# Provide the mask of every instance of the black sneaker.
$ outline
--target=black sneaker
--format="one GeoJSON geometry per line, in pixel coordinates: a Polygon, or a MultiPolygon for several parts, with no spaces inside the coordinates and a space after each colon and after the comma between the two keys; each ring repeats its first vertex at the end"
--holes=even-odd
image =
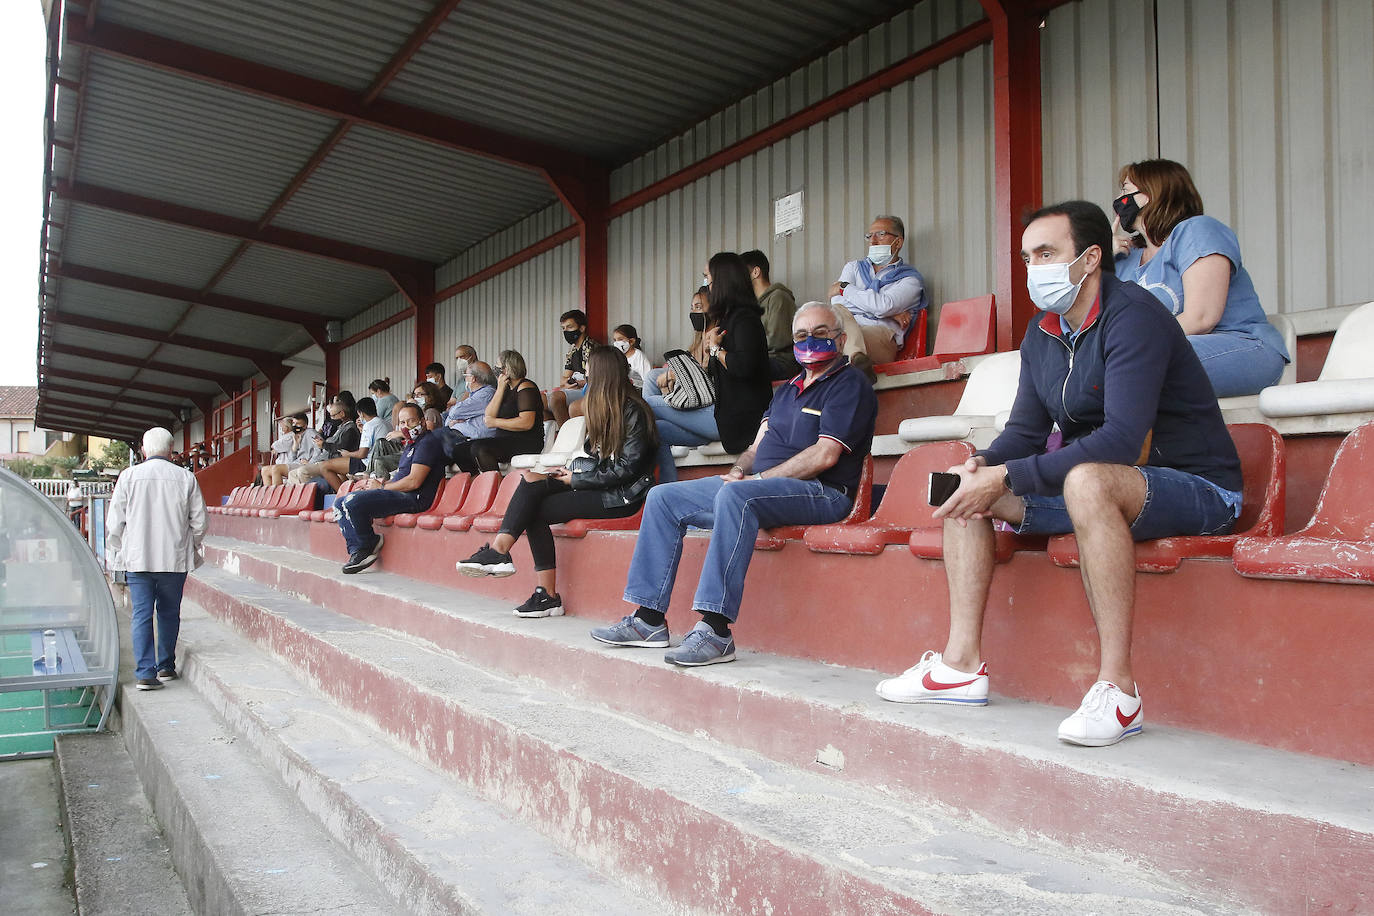
{"type": "Polygon", "coordinates": [[[179,674],[173,669],[163,669],[165,670],[158,671],[156,677],[158,681],[163,682],[173,681],[179,679],[179,674]]]}
{"type": "Polygon", "coordinates": [[[560,597],[556,595],[549,595],[543,587],[537,587],[529,599],[513,610],[514,616],[526,618],[541,618],[551,616],[562,616],[564,612],[560,597]]]}
{"type": "Polygon", "coordinates": [[[160,681],[155,678],[140,678],[135,681],[135,688],[140,691],[157,690],[163,689],[164,685],[160,681]]]}
{"type": "Polygon", "coordinates": [[[373,547],[369,549],[360,550],[351,555],[347,563],[343,565],[342,572],[346,574],[353,574],[361,571],[373,565],[378,560],[384,539],[380,532],[373,547]]]}
{"type": "Polygon", "coordinates": [[[496,577],[507,577],[515,574],[515,567],[509,554],[496,551],[488,543],[484,545],[469,558],[456,563],[456,569],[462,574],[473,577],[491,576],[496,577]]]}

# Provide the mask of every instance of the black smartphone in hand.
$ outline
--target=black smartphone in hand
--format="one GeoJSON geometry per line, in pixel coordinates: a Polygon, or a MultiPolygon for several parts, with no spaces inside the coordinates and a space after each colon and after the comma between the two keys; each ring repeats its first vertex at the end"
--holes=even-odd
{"type": "Polygon", "coordinates": [[[931,506],[938,507],[947,502],[960,485],[960,477],[957,473],[943,472],[932,472],[930,476],[928,501],[931,506]]]}

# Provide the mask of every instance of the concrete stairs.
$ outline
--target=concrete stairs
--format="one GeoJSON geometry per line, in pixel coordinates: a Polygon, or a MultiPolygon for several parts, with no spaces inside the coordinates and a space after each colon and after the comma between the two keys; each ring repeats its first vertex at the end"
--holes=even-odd
{"type": "Polygon", "coordinates": [[[686,672],[663,665],[660,651],[610,649],[586,638],[586,619],[514,619],[508,602],[376,571],[341,578],[332,560],[215,537],[187,592],[213,619],[187,619],[183,632],[186,679],[243,740],[409,912],[521,911],[482,896],[482,875],[526,887],[527,902],[552,885],[565,911],[840,912],[1215,912],[1369,908],[1374,880],[1374,817],[1369,769],[1177,729],[1147,725],[1146,736],[1100,752],[1062,746],[1052,736],[1064,709],[1006,699],[979,710],[893,706],[872,695],[878,673],[744,651],[736,664],[686,672]],[[521,864],[532,858],[560,862],[570,876],[546,883],[521,864]],[[497,840],[521,831],[512,849],[497,840]]]}

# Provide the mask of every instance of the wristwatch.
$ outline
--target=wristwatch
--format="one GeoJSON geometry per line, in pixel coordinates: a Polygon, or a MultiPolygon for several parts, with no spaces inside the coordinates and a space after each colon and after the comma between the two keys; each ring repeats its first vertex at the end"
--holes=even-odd
{"type": "Polygon", "coordinates": [[[1004,486],[1008,492],[1014,492],[1009,471],[1005,471],[1003,481],[1004,486]]]}
{"type": "Polygon", "coordinates": [[[722,349],[717,345],[711,345],[709,348],[709,355],[715,357],[722,349]]]}

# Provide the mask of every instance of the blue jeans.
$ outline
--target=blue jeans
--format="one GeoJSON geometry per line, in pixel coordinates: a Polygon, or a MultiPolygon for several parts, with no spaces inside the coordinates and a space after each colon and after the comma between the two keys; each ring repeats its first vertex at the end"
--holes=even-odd
{"type": "Polygon", "coordinates": [[[659,386],[659,382],[665,372],[667,371],[667,367],[658,367],[650,370],[646,378],[642,391],[643,395],[647,398],[653,396],[658,397],[662,397],[662,392],[659,386]]]}
{"type": "Polygon", "coordinates": [[[668,405],[664,397],[659,395],[647,395],[646,400],[654,413],[660,441],[659,458],[659,482],[664,483],[677,481],[675,461],[672,457],[670,447],[676,445],[696,447],[719,439],[719,433],[714,414],[714,406],[708,406],[691,410],[681,410],[668,405]]]}
{"type": "Polygon", "coordinates": [[[369,549],[376,545],[378,539],[372,527],[373,520],[397,514],[422,512],[428,508],[428,503],[422,503],[417,493],[383,489],[352,491],[336,500],[334,507],[338,513],[338,523],[344,538],[350,557],[361,549],[369,549]]]}
{"type": "Polygon", "coordinates": [[[137,679],[153,679],[160,670],[175,670],[175,650],[179,632],[181,603],[187,572],[130,572],[126,576],[132,604],[131,637],[136,668],[135,675],[137,679]],[[153,614],[156,614],[156,641],[154,637],[153,614]]]}
{"type": "MultiPolygon", "coordinates": [[[[1137,468],[1145,479],[1147,491],[1142,509],[1130,527],[1132,538],[1137,541],[1173,536],[1228,534],[1232,531],[1240,510],[1240,493],[1223,490],[1202,477],[1172,468],[1145,466],[1137,468]]],[[[1032,496],[1023,497],[1024,515],[1021,525],[1016,530],[1018,534],[1064,534],[1074,530],[1063,496],[1032,496]]]]}
{"type": "Polygon", "coordinates": [[[1212,383],[1217,398],[1256,394],[1262,389],[1278,382],[1286,365],[1282,355],[1261,341],[1248,335],[1229,333],[1212,333],[1187,336],[1212,383]]]}
{"type": "Polygon", "coordinates": [[[623,598],[630,603],[665,612],[669,604],[688,526],[713,530],[693,602],[694,609],[720,613],[733,621],[737,618],[748,568],[753,555],[755,539],[760,527],[833,523],[843,518],[852,508],[852,498],[815,480],[780,478],[726,482],[717,476],[657,486],[649,491],[623,598]]]}

